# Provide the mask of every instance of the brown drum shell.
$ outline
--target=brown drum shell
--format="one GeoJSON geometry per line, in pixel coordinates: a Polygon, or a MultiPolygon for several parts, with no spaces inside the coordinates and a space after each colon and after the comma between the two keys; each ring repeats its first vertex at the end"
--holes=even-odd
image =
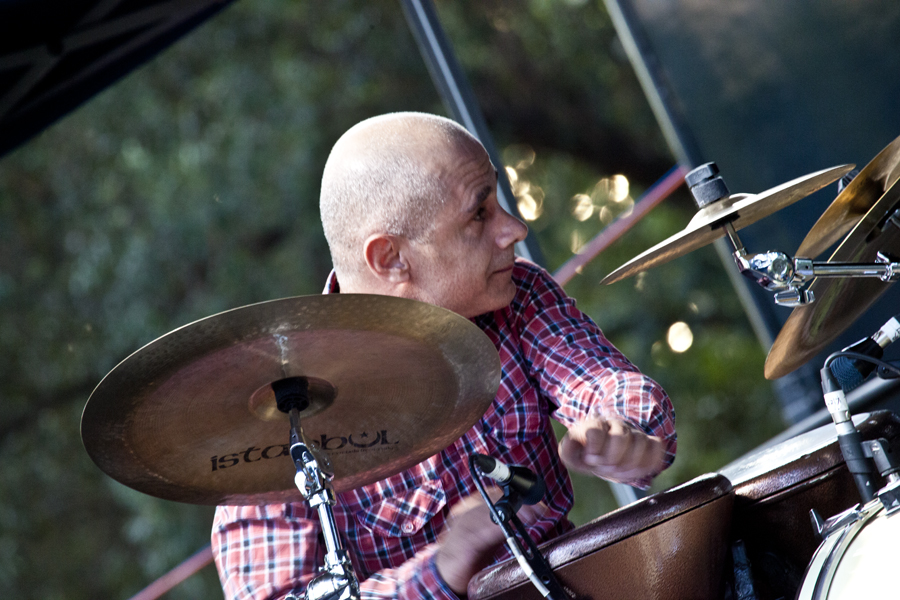
{"type": "MultiPolygon", "coordinates": [[[[724,476],[707,475],[667,491],[655,494],[606,515],[539,546],[561,584],[579,597],[600,600],[641,599],[645,600],[720,599],[723,593],[723,578],[733,502],[732,486],[724,476]]],[[[543,598],[513,559],[488,568],[476,575],[469,584],[468,595],[472,600],[533,599],[543,598]]]]}
{"type": "MultiPolygon", "coordinates": [[[[830,424],[770,448],[755,452],[720,470],[733,484],[735,495],[733,540],[744,540],[759,600],[794,597],[802,581],[804,572],[821,540],[814,532],[810,518],[810,510],[814,508],[826,519],[860,502],[860,497],[854,482],[846,467],[838,444],[834,425],[830,424]]],[[[877,411],[854,419],[864,440],[884,438],[890,441],[900,438],[900,418],[890,411],[877,411]]],[[[880,488],[885,482],[876,476],[876,488],[880,488]]]]}

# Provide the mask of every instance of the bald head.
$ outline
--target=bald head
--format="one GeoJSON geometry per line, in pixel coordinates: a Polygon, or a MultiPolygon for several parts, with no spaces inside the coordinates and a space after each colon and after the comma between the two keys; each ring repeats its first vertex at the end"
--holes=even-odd
{"type": "Polygon", "coordinates": [[[366,265],[363,248],[366,239],[373,234],[390,234],[416,240],[428,235],[448,192],[445,169],[448,157],[461,148],[480,144],[464,128],[449,119],[421,113],[395,113],[372,118],[358,124],[346,132],[334,146],[325,166],[320,197],[320,214],[335,268],[341,281],[348,281],[365,275],[366,265]]]}

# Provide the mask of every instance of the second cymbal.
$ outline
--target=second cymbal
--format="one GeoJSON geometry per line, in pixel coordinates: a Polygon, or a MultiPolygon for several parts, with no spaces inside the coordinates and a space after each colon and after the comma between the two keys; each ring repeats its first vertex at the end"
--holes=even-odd
{"type": "Polygon", "coordinates": [[[803,176],[756,195],[737,194],[721,199],[699,210],[684,230],[651,248],[607,275],[601,282],[607,284],[613,283],[669,261],[715,241],[725,235],[724,223],[730,223],[737,231],[807,196],[838,179],[851,170],[854,165],[841,165],[803,176]]]}
{"type": "Polygon", "coordinates": [[[880,152],[870,163],[866,165],[838,195],[813,226],[802,242],[796,253],[798,257],[815,258],[838,241],[856,225],[859,221],[900,177],[900,136],[880,152]]]}
{"type": "MultiPolygon", "coordinates": [[[[891,284],[874,277],[861,278],[816,278],[809,287],[816,297],[815,302],[795,308],[783,326],[767,356],[764,369],[766,379],[777,379],[799,368],[826,347],[872,306],[891,284]]],[[[874,204],[830,257],[829,262],[874,263],[878,252],[891,256],[900,256],[900,229],[886,222],[886,217],[900,206],[900,183],[896,183],[874,204]]]]}

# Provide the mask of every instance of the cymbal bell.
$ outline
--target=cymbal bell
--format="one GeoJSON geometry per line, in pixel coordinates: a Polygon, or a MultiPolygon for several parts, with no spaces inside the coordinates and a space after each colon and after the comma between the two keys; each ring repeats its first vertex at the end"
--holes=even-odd
{"type": "Polygon", "coordinates": [[[306,377],[309,382],[310,407],[300,414],[305,436],[326,453],[334,469],[334,489],[338,493],[383,479],[434,455],[464,434],[488,408],[499,386],[500,360],[493,343],[474,323],[454,313],[419,301],[352,293],[280,299],[234,309],[191,323],[155,340],[125,359],[102,380],[87,401],[82,418],[82,438],[89,455],[103,471],[123,484],[153,496],[192,504],[257,504],[303,500],[294,483],[295,468],[288,454],[289,418],[277,409],[271,383],[289,377],[306,377]]]}
{"type": "Polygon", "coordinates": [[[840,193],[813,226],[802,242],[795,256],[807,258],[816,258],[850,231],[895,182],[900,178],[900,136],[881,151],[870,163],[866,165],[840,193]]]}
{"type": "MultiPolygon", "coordinates": [[[[874,277],[860,278],[816,278],[807,288],[815,294],[815,302],[795,308],[783,326],[767,356],[764,369],[766,379],[776,379],[787,375],[807,362],[826,347],[872,306],[891,284],[874,277]]],[[[900,185],[896,181],[867,212],[831,256],[828,262],[874,263],[878,252],[895,257],[900,256],[900,229],[885,222],[887,217],[900,206],[900,185]]]]}
{"type": "Polygon", "coordinates": [[[607,284],[613,283],[674,259],[715,241],[725,235],[724,224],[730,222],[735,230],[739,230],[807,196],[838,179],[851,170],[854,165],[841,165],[803,176],[756,195],[735,194],[709,204],[697,212],[685,229],[646,251],[607,275],[600,283],[607,284]]]}

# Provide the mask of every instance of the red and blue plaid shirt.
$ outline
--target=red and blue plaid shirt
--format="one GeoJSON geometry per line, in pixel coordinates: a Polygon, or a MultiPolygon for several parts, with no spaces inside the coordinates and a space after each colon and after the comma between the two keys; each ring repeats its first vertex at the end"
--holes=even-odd
{"type": "MultiPolygon", "coordinates": [[[[456,598],[437,572],[434,562],[435,543],[448,517],[450,506],[477,491],[468,467],[468,457],[475,452],[495,457],[508,464],[526,465],[544,477],[547,487],[545,515],[528,530],[536,541],[547,540],[573,528],[566,516],[574,503],[571,482],[557,452],[557,443],[549,418],[553,417],[568,426],[589,415],[616,416],[651,435],[662,437],[667,443],[667,466],[675,457],[674,407],[660,386],[642,374],[609,343],[595,323],[583,313],[542,268],[520,259],[512,272],[518,293],[507,308],[472,319],[496,345],[502,364],[501,383],[494,402],[469,431],[448,448],[412,468],[375,483],[339,495],[334,510],[337,526],[361,583],[363,598],[456,598]]],[[[317,513],[301,502],[258,506],[219,506],[213,523],[212,546],[226,598],[237,600],[280,598],[292,591],[300,593],[323,563],[324,550],[317,513]]],[[[338,292],[337,281],[332,273],[325,293],[338,292]]],[[[505,549],[498,552],[495,560],[509,558],[505,549]]]]}

